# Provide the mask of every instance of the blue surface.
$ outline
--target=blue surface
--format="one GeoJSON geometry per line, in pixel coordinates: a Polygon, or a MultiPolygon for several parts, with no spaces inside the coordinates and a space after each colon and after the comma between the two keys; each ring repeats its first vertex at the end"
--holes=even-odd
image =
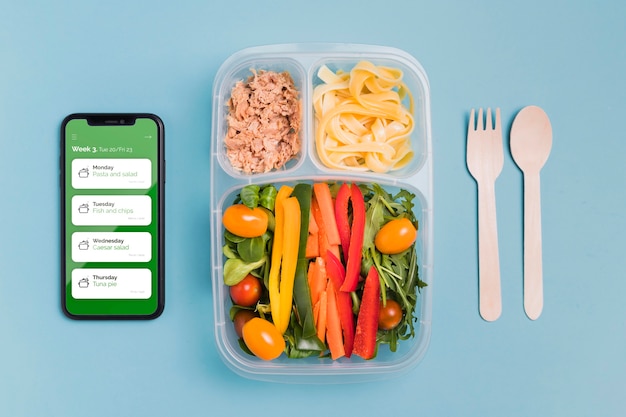
{"type": "Polygon", "coordinates": [[[623,123],[626,112],[626,3],[573,1],[478,2],[435,2],[400,0],[393,2],[228,2],[68,1],[0,1],[0,335],[0,416],[201,416],[230,411],[242,415],[274,415],[278,409],[286,415],[368,415],[406,411],[413,415],[500,416],[622,416],[626,410],[626,294],[625,141],[623,123]],[[407,50],[421,62],[430,77],[432,97],[435,209],[435,260],[432,341],[423,362],[408,373],[388,381],[337,386],[280,385],[246,380],[230,372],[218,358],[213,338],[209,253],[209,150],[212,80],[220,64],[233,52],[254,45],[306,41],[348,42],[387,45],[407,50]],[[59,247],[58,133],[62,117],[76,111],[146,111],[161,115],[166,127],[167,186],[166,307],[163,317],[151,322],[73,322],[62,315],[59,299],[59,247]],[[545,304],[542,316],[535,323],[525,317],[522,300],[522,176],[509,155],[496,185],[502,272],[503,314],[497,322],[485,323],[477,311],[476,187],[465,166],[465,130],[471,107],[501,107],[507,133],[516,111],[531,103],[543,107],[552,120],[555,144],[542,174],[545,304]]]}

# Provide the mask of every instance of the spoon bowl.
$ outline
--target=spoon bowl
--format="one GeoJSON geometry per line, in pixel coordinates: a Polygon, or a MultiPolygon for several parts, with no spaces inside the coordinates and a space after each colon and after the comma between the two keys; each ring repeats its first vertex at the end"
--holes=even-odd
{"type": "Polygon", "coordinates": [[[539,172],[546,162],[551,151],[552,143],[552,130],[550,121],[547,115],[540,107],[534,106],[527,106],[518,113],[511,128],[510,139],[510,146],[512,155],[514,160],[520,169],[524,172],[539,172]]]}

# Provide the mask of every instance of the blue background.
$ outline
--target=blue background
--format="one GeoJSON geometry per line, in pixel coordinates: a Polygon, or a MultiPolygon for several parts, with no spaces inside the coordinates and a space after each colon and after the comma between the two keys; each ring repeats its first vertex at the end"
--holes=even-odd
{"type": "Polygon", "coordinates": [[[0,411],[1,416],[200,416],[232,411],[240,415],[370,415],[406,411],[413,415],[520,416],[617,416],[626,413],[626,242],[625,199],[626,3],[614,1],[397,1],[234,2],[68,1],[0,1],[0,411]],[[435,232],[432,341],[425,357],[416,368],[391,380],[335,386],[283,385],[246,380],[229,371],[217,355],[213,336],[210,276],[209,181],[211,95],[213,78],[222,62],[235,51],[254,45],[308,41],[347,42],[387,45],[407,50],[423,64],[431,83],[434,164],[435,232]],[[63,317],[59,299],[59,127],[64,115],[80,111],[156,112],[165,121],[168,169],[166,208],[166,308],[162,318],[148,322],[76,322],[63,317]],[[508,153],[496,186],[502,272],[503,314],[497,322],[486,323],[478,315],[477,273],[476,187],[465,166],[465,133],[469,110],[474,107],[501,107],[506,133],[517,111],[530,103],[543,107],[551,118],[554,136],[552,152],[542,174],[542,195],[545,308],[535,323],[524,316],[522,294],[522,176],[508,153]]]}

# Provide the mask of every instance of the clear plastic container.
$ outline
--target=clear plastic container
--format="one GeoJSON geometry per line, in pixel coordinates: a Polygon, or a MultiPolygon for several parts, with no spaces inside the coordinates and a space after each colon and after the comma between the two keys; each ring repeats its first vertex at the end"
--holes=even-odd
{"type": "Polygon", "coordinates": [[[221,358],[230,369],[245,377],[260,380],[289,383],[333,383],[358,382],[389,377],[411,369],[421,360],[427,349],[430,340],[432,307],[433,229],[432,151],[429,83],[423,68],[413,57],[401,50],[389,47],[354,44],[284,44],[249,48],[239,51],[226,60],[217,72],[213,89],[213,102],[211,158],[211,184],[212,274],[216,344],[221,358]],[[229,205],[242,187],[249,184],[314,182],[312,181],[344,181],[365,183],[376,182],[389,192],[403,188],[416,194],[414,212],[420,226],[416,247],[420,279],[428,285],[418,294],[416,336],[399,342],[397,352],[391,352],[386,344],[381,346],[375,359],[367,361],[355,356],[334,360],[323,358],[290,359],[283,355],[272,361],[264,361],[247,354],[241,349],[229,315],[231,304],[228,288],[223,281],[223,228],[221,221],[223,211],[229,205]],[[313,139],[315,129],[313,108],[311,100],[313,90],[321,81],[316,77],[320,65],[326,65],[333,70],[342,69],[347,71],[360,60],[367,60],[374,64],[398,68],[404,72],[403,79],[413,96],[415,128],[411,136],[414,157],[408,165],[400,170],[387,173],[357,172],[330,169],[324,166],[317,155],[313,139]],[[252,70],[289,71],[300,93],[302,114],[301,151],[281,169],[259,174],[245,174],[233,168],[225,154],[223,140],[227,131],[227,103],[234,85],[252,75],[252,70]]]}

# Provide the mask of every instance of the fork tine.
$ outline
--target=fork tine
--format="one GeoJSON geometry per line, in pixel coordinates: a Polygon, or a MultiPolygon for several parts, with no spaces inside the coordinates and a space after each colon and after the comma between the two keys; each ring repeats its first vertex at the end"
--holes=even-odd
{"type": "Polygon", "coordinates": [[[496,112],[495,127],[496,132],[500,132],[501,130],[501,118],[500,107],[496,108],[496,112]]]}
{"type": "Polygon", "coordinates": [[[485,130],[491,130],[493,129],[492,112],[490,106],[487,110],[485,125],[485,130]]]}
{"type": "Polygon", "coordinates": [[[483,110],[484,109],[480,108],[478,113],[478,117],[477,126],[476,130],[481,131],[484,129],[483,122],[483,110]]]}
{"type": "Polygon", "coordinates": [[[472,108],[470,113],[468,125],[468,135],[473,131],[475,130],[475,110],[472,108]]]}

